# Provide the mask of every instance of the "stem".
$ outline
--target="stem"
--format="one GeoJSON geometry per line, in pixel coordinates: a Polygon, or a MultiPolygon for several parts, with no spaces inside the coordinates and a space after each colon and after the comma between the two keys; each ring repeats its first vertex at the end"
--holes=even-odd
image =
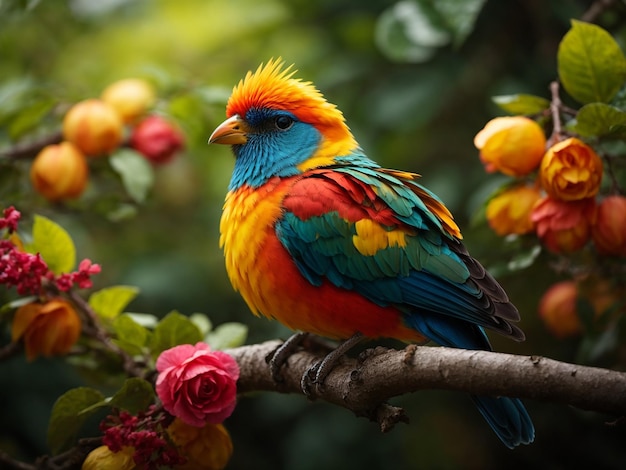
{"type": "Polygon", "coordinates": [[[131,377],[136,377],[145,378],[146,374],[145,368],[140,364],[129,354],[113,342],[108,332],[103,328],[97,315],[86,301],[72,289],[68,294],[71,299],[78,308],[83,312],[86,319],[86,324],[84,329],[85,333],[99,341],[107,350],[121,358],[124,371],[131,377]]]}
{"type": "Polygon", "coordinates": [[[23,349],[23,343],[20,341],[16,342],[12,342],[8,344],[1,347],[0,350],[0,361],[2,361],[10,358],[21,352],[23,349]]]}
{"type": "Polygon", "coordinates": [[[559,84],[557,80],[550,83],[551,100],[550,107],[553,123],[553,130],[548,142],[548,148],[559,142],[562,138],[562,122],[560,113],[563,105],[559,95],[559,84]]]}
{"type": "Polygon", "coordinates": [[[63,140],[63,136],[60,131],[53,134],[46,136],[34,141],[16,145],[0,152],[0,159],[4,158],[9,159],[20,159],[33,158],[46,146],[59,143],[63,140]]]}
{"type": "Polygon", "coordinates": [[[581,16],[581,20],[587,22],[591,23],[596,21],[599,16],[605,11],[611,7],[612,7],[615,2],[614,0],[597,0],[591,4],[587,11],[581,16]]]}

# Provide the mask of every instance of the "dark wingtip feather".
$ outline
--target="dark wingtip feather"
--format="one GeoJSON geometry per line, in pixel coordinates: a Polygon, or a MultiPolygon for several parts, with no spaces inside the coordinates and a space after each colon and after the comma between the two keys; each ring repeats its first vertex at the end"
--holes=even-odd
{"type": "Polygon", "coordinates": [[[520,315],[518,310],[507,298],[507,302],[494,301],[495,311],[495,315],[500,318],[504,319],[508,321],[518,322],[520,319],[520,315]]]}
{"type": "Polygon", "coordinates": [[[518,310],[510,301],[507,294],[495,278],[475,259],[470,255],[465,246],[461,242],[450,243],[450,247],[456,252],[466,265],[469,271],[471,280],[489,299],[493,306],[494,325],[492,329],[517,341],[525,341],[525,336],[520,328],[510,323],[520,321],[520,315],[518,310]]]}

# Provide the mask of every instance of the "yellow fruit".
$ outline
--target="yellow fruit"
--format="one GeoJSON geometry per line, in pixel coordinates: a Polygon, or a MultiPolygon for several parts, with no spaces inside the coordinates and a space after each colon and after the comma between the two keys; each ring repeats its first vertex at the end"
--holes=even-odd
{"type": "Polygon", "coordinates": [[[75,104],[67,113],[63,122],[63,134],[65,139],[75,144],[86,156],[97,156],[109,154],[119,146],[122,140],[123,124],[121,117],[113,107],[101,100],[89,99],[75,104]]]}
{"type": "Polygon", "coordinates": [[[145,114],[148,109],[152,106],[155,100],[155,91],[151,84],[143,79],[129,78],[112,83],[102,92],[101,99],[115,109],[125,123],[132,123],[145,114]]]}
{"type": "Polygon", "coordinates": [[[49,145],[42,149],[33,162],[30,171],[30,178],[35,190],[49,200],[54,201],[77,198],[82,194],[86,186],[88,178],[88,167],[85,156],[71,142],[63,142],[57,145],[49,145]]]}

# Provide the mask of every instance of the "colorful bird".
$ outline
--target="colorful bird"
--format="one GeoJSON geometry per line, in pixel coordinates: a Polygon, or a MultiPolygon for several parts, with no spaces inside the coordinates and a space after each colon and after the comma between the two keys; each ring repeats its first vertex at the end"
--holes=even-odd
{"type": "MultiPolygon", "coordinates": [[[[345,341],[350,345],[362,337],[375,338],[383,337],[422,343],[430,340],[447,347],[491,350],[484,327],[519,341],[525,339],[522,331],[510,322],[519,322],[519,314],[495,279],[469,254],[461,242],[462,235],[448,210],[436,195],[417,183],[418,174],[382,168],[364,154],[347,126],[342,113],[311,84],[292,77],[295,72],[280,60],[272,60],[246,75],[234,89],[226,108],[227,119],[214,131],[208,142],[231,145],[236,159],[220,222],[221,239],[228,275],[235,289],[239,291],[254,314],[274,319],[292,329],[345,341]]],[[[510,448],[534,441],[534,427],[521,401],[516,398],[472,396],[474,403],[502,441],[510,448]]]]}

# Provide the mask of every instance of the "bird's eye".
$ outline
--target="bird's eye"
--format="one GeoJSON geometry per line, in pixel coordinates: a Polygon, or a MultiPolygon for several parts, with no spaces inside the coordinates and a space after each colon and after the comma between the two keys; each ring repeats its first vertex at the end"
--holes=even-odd
{"type": "Polygon", "coordinates": [[[275,118],[275,125],[277,129],[282,130],[286,130],[290,128],[293,124],[294,120],[290,117],[285,115],[281,115],[275,118]]]}

